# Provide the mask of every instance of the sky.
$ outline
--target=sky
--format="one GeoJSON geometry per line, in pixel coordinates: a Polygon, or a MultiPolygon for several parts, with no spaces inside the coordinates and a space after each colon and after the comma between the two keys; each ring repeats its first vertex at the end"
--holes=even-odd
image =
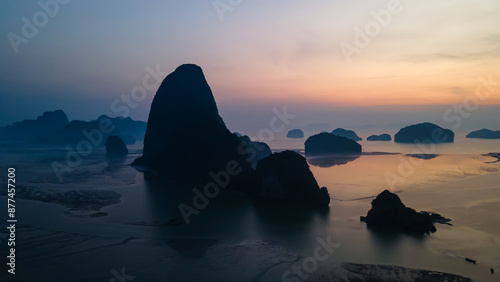
{"type": "Polygon", "coordinates": [[[34,118],[49,110],[63,109],[70,119],[93,120],[103,113],[111,116],[124,115],[146,121],[156,89],[152,87],[141,98],[126,106],[128,111],[117,111],[118,106],[123,106],[122,97],[143,86],[145,78],[154,70],[165,76],[183,63],[194,63],[202,67],[214,94],[221,115],[231,130],[245,131],[268,127],[276,109],[284,109],[297,116],[286,126],[327,130],[338,127],[380,130],[427,121],[459,131],[487,128],[499,130],[500,110],[500,2],[493,0],[474,1],[466,0],[400,0],[316,0],[306,1],[290,0],[118,1],[82,1],[58,0],[24,1],[4,0],[0,13],[0,127],[27,118],[34,118]]]}

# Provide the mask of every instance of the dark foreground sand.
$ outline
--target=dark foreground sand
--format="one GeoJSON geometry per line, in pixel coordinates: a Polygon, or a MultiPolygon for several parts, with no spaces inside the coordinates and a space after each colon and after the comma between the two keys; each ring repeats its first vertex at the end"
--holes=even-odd
{"type": "MultiPolygon", "coordinates": [[[[398,193],[404,203],[418,210],[434,211],[452,219],[453,226],[437,225],[438,231],[430,236],[416,237],[405,235],[392,236],[380,235],[369,231],[358,218],[369,210],[371,198],[347,201],[333,200],[328,213],[319,215],[286,210],[279,215],[276,209],[257,207],[246,196],[222,195],[188,225],[179,220],[173,194],[168,191],[177,191],[176,183],[164,183],[156,187],[144,181],[142,173],[122,163],[115,165],[103,164],[97,155],[95,161],[77,171],[70,183],[57,183],[48,181],[40,166],[33,167],[31,162],[19,166],[19,176],[32,176],[32,180],[25,179],[15,204],[19,221],[17,227],[16,276],[7,276],[5,264],[1,268],[0,281],[268,281],[300,281],[293,269],[299,267],[306,281],[471,281],[499,281],[500,265],[500,174],[494,173],[464,177],[457,180],[426,185],[398,193]],[[337,246],[323,261],[312,262],[319,238],[325,240],[328,235],[337,246]],[[466,257],[477,259],[477,264],[465,262],[466,257]],[[497,274],[490,274],[490,268],[494,269],[497,274]]],[[[2,255],[6,253],[5,239],[1,238],[2,255]]],[[[352,189],[337,183],[334,189],[352,189]]],[[[0,196],[0,202],[6,202],[5,196],[0,196]]]]}
{"type": "MultiPolygon", "coordinates": [[[[285,272],[293,270],[293,265],[301,265],[307,257],[287,252],[279,246],[260,241],[230,241],[191,239],[168,240],[141,238],[111,238],[46,230],[28,226],[23,226],[17,230],[25,248],[23,252],[19,253],[17,273],[15,277],[7,276],[5,281],[217,281],[283,281],[302,281],[295,275],[284,276],[285,272]]],[[[321,262],[314,271],[308,272],[302,269],[302,276],[307,281],[473,281],[467,278],[441,272],[421,270],[396,266],[360,264],[340,262],[333,255],[328,260],[321,262]]]]}

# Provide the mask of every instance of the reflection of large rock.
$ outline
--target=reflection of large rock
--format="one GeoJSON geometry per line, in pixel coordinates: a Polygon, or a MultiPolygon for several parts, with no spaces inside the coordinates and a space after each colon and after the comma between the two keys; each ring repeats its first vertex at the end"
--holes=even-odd
{"type": "Polygon", "coordinates": [[[259,160],[264,158],[272,154],[270,147],[264,142],[252,141],[247,135],[238,137],[241,143],[238,149],[240,154],[244,156],[249,163],[251,163],[253,168],[255,168],[259,160]]]}
{"type": "Polygon", "coordinates": [[[289,202],[296,202],[300,205],[309,205],[328,206],[330,199],[327,189],[324,187],[320,189],[304,157],[297,153],[292,151],[286,151],[273,154],[259,161],[256,171],[258,181],[260,181],[260,189],[257,193],[257,196],[266,199],[277,200],[289,202]]]}
{"type": "Polygon", "coordinates": [[[342,128],[338,128],[334,130],[331,133],[335,135],[345,137],[352,140],[357,141],[362,141],[362,137],[361,139],[355,132],[351,130],[347,130],[342,128]]]}
{"type": "Polygon", "coordinates": [[[392,139],[390,135],[388,134],[383,134],[379,135],[372,135],[367,138],[367,141],[391,141],[392,139]]]}
{"type": "Polygon", "coordinates": [[[449,143],[454,142],[454,134],[451,130],[443,128],[431,123],[428,122],[424,123],[408,126],[402,129],[394,136],[395,142],[402,143],[449,143]]]}
{"type": "Polygon", "coordinates": [[[361,153],[362,149],[361,145],[354,141],[345,137],[335,135],[328,133],[321,133],[316,135],[315,135],[308,138],[305,143],[305,150],[306,154],[325,154],[348,153],[361,153]]]}
{"type": "Polygon", "coordinates": [[[298,129],[295,129],[288,131],[287,136],[287,138],[304,138],[304,134],[302,130],[298,129]]]}
{"type": "Polygon", "coordinates": [[[467,134],[466,138],[470,138],[489,139],[500,139],[500,130],[496,131],[486,129],[482,129],[480,130],[471,132],[468,134],[467,134]]]}
{"type": "Polygon", "coordinates": [[[384,190],[371,203],[372,207],[369,211],[366,217],[361,217],[362,221],[366,222],[368,227],[378,229],[398,231],[412,233],[422,234],[437,231],[433,223],[435,222],[446,223],[451,220],[449,220],[442,217],[438,214],[430,214],[426,212],[416,212],[415,210],[405,206],[397,195],[386,190],[384,190]]]}
{"type": "Polygon", "coordinates": [[[230,170],[233,174],[230,182],[232,188],[240,188],[251,185],[250,181],[253,171],[250,165],[238,151],[240,140],[228,130],[219,114],[212,92],[204,76],[202,69],[196,65],[188,64],[179,67],[165,78],[158,90],[151,106],[144,143],[143,156],[134,161],[134,165],[154,168],[166,177],[177,180],[194,183],[205,184],[214,180],[210,178],[211,174],[230,170]]]}
{"type": "Polygon", "coordinates": [[[307,158],[307,162],[312,165],[317,167],[321,167],[325,168],[334,166],[343,165],[344,165],[351,162],[356,160],[357,159],[362,155],[358,154],[338,154],[336,155],[324,155],[308,156],[307,158]]]}
{"type": "Polygon", "coordinates": [[[38,140],[44,140],[47,136],[51,136],[64,128],[68,123],[68,119],[63,110],[57,110],[56,111],[46,112],[35,120],[27,119],[21,122],[16,122],[9,126],[4,127],[0,127],[0,140],[7,140],[22,141],[33,142],[38,142],[38,140]]]}
{"type": "Polygon", "coordinates": [[[110,135],[107,139],[105,145],[106,149],[106,153],[109,155],[113,155],[117,156],[122,155],[126,155],[128,154],[128,150],[123,140],[118,136],[114,135],[110,135]]]}

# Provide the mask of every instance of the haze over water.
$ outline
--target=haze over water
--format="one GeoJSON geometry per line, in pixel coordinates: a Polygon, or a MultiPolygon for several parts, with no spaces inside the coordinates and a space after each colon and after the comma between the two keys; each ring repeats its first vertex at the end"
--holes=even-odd
{"type": "MultiPolygon", "coordinates": [[[[43,0],[39,1],[3,1],[0,18],[0,154],[4,168],[0,178],[10,177],[6,172],[15,169],[15,193],[0,187],[0,203],[15,199],[16,233],[16,277],[0,268],[0,281],[303,281],[364,281],[429,279],[467,281],[500,281],[500,139],[466,139],[469,132],[488,128],[491,135],[500,129],[500,33],[498,0],[467,1],[463,0],[281,1],[79,1],[43,0]],[[404,127],[429,122],[456,133],[453,144],[396,144],[394,135],[404,127]],[[356,142],[345,139],[332,141],[319,150],[352,150],[344,154],[306,154],[305,143],[311,136],[338,128],[353,130],[364,140],[356,142]],[[231,177],[227,187],[220,188],[212,173],[229,171],[227,161],[246,159],[239,146],[249,149],[258,144],[250,141],[265,142],[262,159],[241,162],[244,182],[231,177]],[[387,200],[380,209],[398,207],[392,228],[379,230],[366,219],[374,201],[381,194],[398,199],[414,212],[387,200]],[[393,141],[370,142],[368,135],[388,133],[393,141]],[[288,130],[302,129],[305,137],[296,139],[286,138],[288,130]],[[217,186],[216,196],[199,195],[209,184],[217,186]],[[324,246],[329,258],[318,260],[317,246],[324,246]],[[117,128],[106,133],[101,124],[104,119],[117,128]],[[289,275],[298,266],[309,276],[289,275]],[[425,224],[428,232],[412,233],[402,229],[419,230],[425,224]],[[305,271],[310,261],[318,263],[312,271],[305,271]],[[331,252],[324,245],[325,240],[335,244],[331,252]],[[235,136],[234,131],[250,137],[251,141],[235,136]],[[192,208],[188,218],[182,204],[192,208]],[[117,142],[106,146],[109,136],[117,142]]],[[[2,223],[0,250],[13,254],[2,223]]],[[[2,211],[0,219],[7,223],[10,215],[2,211]]]]}

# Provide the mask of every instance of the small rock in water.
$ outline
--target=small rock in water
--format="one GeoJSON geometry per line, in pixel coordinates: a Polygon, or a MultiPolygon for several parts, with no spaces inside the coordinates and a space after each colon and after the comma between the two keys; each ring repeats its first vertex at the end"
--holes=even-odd
{"type": "Polygon", "coordinates": [[[493,268],[489,269],[491,270],[491,274],[494,274],[494,272],[493,268]]]}
{"type": "Polygon", "coordinates": [[[469,258],[465,258],[466,261],[469,262],[476,264],[476,260],[471,259],[469,258]]]}

